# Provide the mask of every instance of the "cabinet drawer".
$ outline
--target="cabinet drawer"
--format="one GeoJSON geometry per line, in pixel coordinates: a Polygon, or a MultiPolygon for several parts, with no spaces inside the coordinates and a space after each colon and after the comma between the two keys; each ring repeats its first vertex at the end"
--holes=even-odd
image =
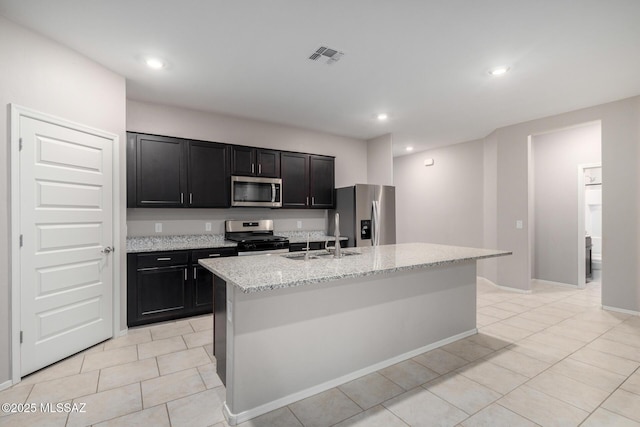
{"type": "Polygon", "coordinates": [[[197,260],[205,258],[225,257],[237,255],[237,248],[233,247],[226,248],[217,248],[198,250],[192,250],[192,262],[197,263],[197,260]]]}
{"type": "Polygon", "coordinates": [[[159,267],[179,265],[184,265],[188,264],[188,252],[158,252],[153,254],[137,255],[137,265],[138,269],[144,268],[159,267]]]}

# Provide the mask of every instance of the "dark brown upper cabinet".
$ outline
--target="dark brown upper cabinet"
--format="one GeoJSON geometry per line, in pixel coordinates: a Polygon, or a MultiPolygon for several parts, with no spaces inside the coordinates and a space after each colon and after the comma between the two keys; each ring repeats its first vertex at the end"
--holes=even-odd
{"type": "Polygon", "coordinates": [[[281,157],[281,173],[283,184],[282,192],[283,196],[283,208],[311,208],[328,209],[334,207],[335,180],[334,175],[335,159],[331,157],[298,153],[282,152],[281,157]]]}
{"type": "Polygon", "coordinates": [[[267,149],[239,146],[232,146],[231,151],[231,175],[270,177],[280,177],[280,151],[267,149]]]}
{"type": "Polygon", "coordinates": [[[127,133],[127,207],[166,207],[222,208],[230,206],[229,187],[228,146],[224,144],[134,133],[127,133]]]}
{"type": "Polygon", "coordinates": [[[318,208],[330,209],[335,207],[335,174],[334,170],[335,166],[335,158],[326,156],[311,155],[309,161],[309,183],[310,187],[309,192],[311,200],[311,207],[318,208]]]}
{"type": "Polygon", "coordinates": [[[230,207],[230,184],[228,170],[228,145],[209,142],[190,141],[189,146],[189,160],[188,164],[189,178],[189,194],[188,207],[202,208],[230,207]]]}

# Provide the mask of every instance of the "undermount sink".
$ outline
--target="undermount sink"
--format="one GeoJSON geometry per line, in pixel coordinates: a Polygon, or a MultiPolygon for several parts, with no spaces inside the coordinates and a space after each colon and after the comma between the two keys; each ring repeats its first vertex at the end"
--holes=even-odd
{"type": "MultiPolygon", "coordinates": [[[[307,260],[322,259],[326,259],[334,257],[333,253],[325,252],[316,252],[312,253],[309,253],[307,260]]],[[[282,257],[292,260],[305,260],[305,252],[297,252],[289,254],[282,255],[282,257]]],[[[342,257],[356,255],[361,255],[361,253],[359,252],[344,250],[341,251],[342,257]]]]}
{"type": "MultiPolygon", "coordinates": [[[[305,253],[303,252],[298,252],[296,253],[282,255],[282,257],[293,260],[305,260],[305,253]]],[[[318,259],[318,256],[309,254],[308,258],[307,259],[309,260],[314,259],[318,259]]]]}

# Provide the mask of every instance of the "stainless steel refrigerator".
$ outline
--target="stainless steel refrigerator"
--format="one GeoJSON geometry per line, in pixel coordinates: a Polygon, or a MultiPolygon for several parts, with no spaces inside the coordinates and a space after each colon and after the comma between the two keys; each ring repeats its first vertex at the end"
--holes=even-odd
{"type": "Polygon", "coordinates": [[[336,189],[336,209],[331,211],[329,217],[329,235],[335,235],[334,218],[336,212],[340,214],[340,235],[349,238],[349,246],[371,246],[391,244],[396,244],[395,187],[378,185],[358,184],[353,186],[336,189]]]}

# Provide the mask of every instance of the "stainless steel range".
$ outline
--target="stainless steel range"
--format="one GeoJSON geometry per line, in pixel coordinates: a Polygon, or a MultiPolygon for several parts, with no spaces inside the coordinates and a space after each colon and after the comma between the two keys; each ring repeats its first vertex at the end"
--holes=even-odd
{"type": "Polygon", "coordinates": [[[267,220],[248,221],[238,220],[227,220],[225,223],[225,239],[236,242],[238,246],[238,255],[256,255],[282,253],[289,252],[289,241],[286,237],[273,235],[273,220],[267,220]]]}

